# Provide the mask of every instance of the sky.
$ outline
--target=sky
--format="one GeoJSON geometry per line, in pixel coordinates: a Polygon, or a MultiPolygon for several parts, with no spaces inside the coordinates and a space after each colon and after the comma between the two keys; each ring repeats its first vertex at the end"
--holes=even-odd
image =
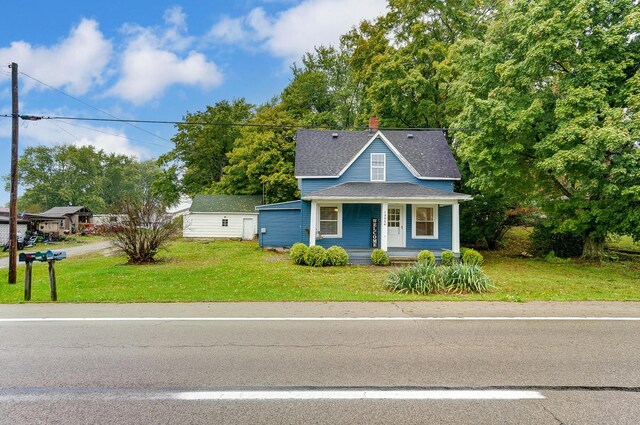
{"type": "MultiPolygon", "coordinates": [[[[249,103],[260,104],[279,94],[292,78],[290,66],[314,46],[336,44],[341,36],[363,19],[372,19],[385,13],[386,0],[224,0],[209,1],[121,0],[102,1],[68,0],[61,2],[35,0],[27,2],[3,2],[3,18],[0,22],[0,115],[11,114],[11,62],[17,63],[19,72],[19,114],[26,115],[177,121],[188,112],[196,112],[225,99],[245,98],[249,103]]],[[[142,160],[154,158],[172,149],[173,125],[162,125],[58,120],[20,121],[19,133],[20,153],[27,146],[64,144],[93,145],[106,151],[134,156],[142,160]]],[[[11,118],[0,117],[0,175],[8,176],[10,172],[11,118]]],[[[4,206],[10,199],[3,182],[0,186],[0,205],[4,206]]]]}

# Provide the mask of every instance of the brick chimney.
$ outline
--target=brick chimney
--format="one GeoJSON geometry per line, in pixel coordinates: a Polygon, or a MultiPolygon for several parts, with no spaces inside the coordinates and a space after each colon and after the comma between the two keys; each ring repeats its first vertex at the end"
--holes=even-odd
{"type": "Polygon", "coordinates": [[[379,120],[378,117],[374,116],[373,116],[369,118],[369,131],[372,133],[374,133],[378,131],[379,124],[379,120]]]}

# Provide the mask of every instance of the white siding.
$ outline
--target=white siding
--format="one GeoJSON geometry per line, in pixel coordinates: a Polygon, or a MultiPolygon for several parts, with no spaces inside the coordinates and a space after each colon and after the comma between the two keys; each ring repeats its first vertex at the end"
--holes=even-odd
{"type": "Polygon", "coordinates": [[[254,234],[257,234],[257,214],[243,213],[189,213],[184,215],[183,233],[183,237],[188,238],[242,238],[243,228],[243,218],[252,218],[254,227],[254,234]],[[222,219],[228,219],[228,224],[227,228],[222,226],[222,219]]]}
{"type": "MultiPolygon", "coordinates": [[[[0,223],[0,244],[3,245],[9,240],[9,224],[5,223],[0,223]]],[[[24,235],[27,229],[27,225],[25,224],[18,224],[17,227],[17,234],[20,235],[24,235]]]]}

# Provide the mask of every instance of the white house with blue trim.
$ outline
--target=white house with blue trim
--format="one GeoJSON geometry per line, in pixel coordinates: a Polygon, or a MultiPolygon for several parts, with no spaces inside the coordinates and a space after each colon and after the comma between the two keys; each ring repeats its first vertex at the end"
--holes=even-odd
{"type": "Polygon", "coordinates": [[[443,132],[439,131],[395,130],[373,131],[330,131],[300,130],[297,136],[295,172],[301,194],[301,200],[258,206],[259,216],[258,224],[261,247],[289,247],[297,242],[328,247],[332,245],[342,246],[352,254],[359,251],[369,254],[373,248],[379,248],[397,256],[411,256],[423,249],[433,250],[437,257],[442,250],[460,251],[459,234],[459,202],[472,199],[469,195],[454,192],[454,182],[460,179],[460,173],[443,132]]]}

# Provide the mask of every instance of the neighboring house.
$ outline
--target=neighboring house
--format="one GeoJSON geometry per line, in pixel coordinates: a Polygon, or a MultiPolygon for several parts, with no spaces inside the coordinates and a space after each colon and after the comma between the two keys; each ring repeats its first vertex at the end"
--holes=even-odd
{"type": "Polygon", "coordinates": [[[259,242],[262,247],[289,247],[296,242],[327,247],[335,244],[350,250],[350,255],[361,250],[366,258],[374,247],[392,252],[397,256],[413,256],[423,249],[433,250],[437,257],[442,250],[451,250],[459,255],[459,202],[472,199],[469,195],[454,192],[454,184],[461,176],[443,132],[407,130],[379,131],[374,127],[371,131],[328,131],[300,130],[297,135],[295,171],[302,200],[259,206],[259,242]]]}
{"type": "Polygon", "coordinates": [[[191,207],[193,201],[190,197],[186,196],[182,196],[179,201],[176,205],[172,206],[166,210],[168,214],[175,218],[182,216],[188,213],[191,207]]]}
{"type": "MultiPolygon", "coordinates": [[[[89,225],[93,224],[93,212],[84,206],[69,206],[65,207],[55,207],[37,215],[34,214],[29,216],[36,218],[37,216],[43,220],[36,220],[32,219],[32,221],[50,221],[55,222],[59,220],[58,231],[75,233],[80,231],[81,227],[84,225],[89,225]]],[[[39,226],[42,227],[43,223],[39,226]]]]}
{"type": "Polygon", "coordinates": [[[184,238],[240,238],[248,240],[254,239],[257,232],[257,216],[256,207],[262,203],[262,196],[258,195],[209,195],[199,194],[194,197],[188,213],[184,215],[183,234],[184,238]]]}
{"type": "MultiPolygon", "coordinates": [[[[0,212],[0,245],[4,245],[9,239],[9,218],[8,211],[6,215],[2,212],[0,212]]],[[[24,235],[27,230],[28,225],[29,221],[24,219],[18,218],[17,223],[17,235],[24,235]]]]}

